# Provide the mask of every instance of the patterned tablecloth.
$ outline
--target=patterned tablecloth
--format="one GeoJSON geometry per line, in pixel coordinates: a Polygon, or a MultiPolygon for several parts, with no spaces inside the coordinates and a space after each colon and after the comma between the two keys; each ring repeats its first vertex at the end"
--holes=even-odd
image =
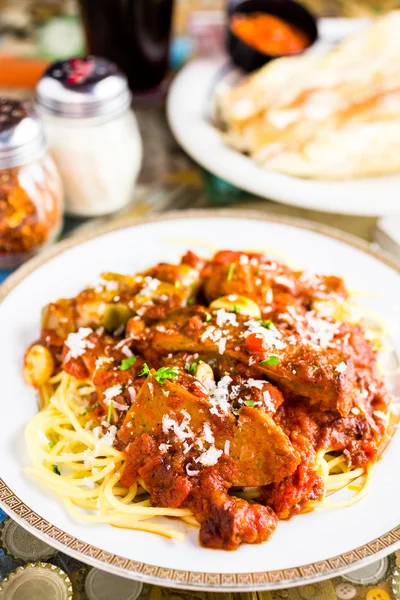
{"type": "Polygon", "coordinates": [[[218,595],[214,593],[200,592],[188,592],[148,585],[115,576],[85,565],[57,551],[31,535],[0,511],[0,600],[196,600],[277,600],[396,600],[400,598],[400,552],[388,556],[368,566],[341,577],[315,584],[272,592],[229,594],[218,595]]]}
{"type": "MultiPolygon", "coordinates": [[[[138,599],[155,600],[216,600],[216,593],[186,592],[146,585],[112,575],[87,566],[53,549],[31,535],[0,511],[0,600],[134,600],[138,599]]],[[[235,207],[256,208],[270,213],[296,216],[335,226],[370,240],[376,219],[332,215],[283,206],[251,197],[196,167],[179,149],[166,127],[162,108],[136,107],[145,143],[146,160],[137,190],[136,205],[124,211],[123,215],[132,214],[140,216],[173,208],[178,209],[201,207],[210,204],[216,206],[235,202],[235,207]]],[[[400,600],[400,551],[346,576],[311,585],[272,592],[231,594],[224,594],[226,600],[400,600]]],[[[92,221],[70,220],[66,221],[64,235],[70,235],[77,228],[90,230],[104,219],[92,221]]]]}

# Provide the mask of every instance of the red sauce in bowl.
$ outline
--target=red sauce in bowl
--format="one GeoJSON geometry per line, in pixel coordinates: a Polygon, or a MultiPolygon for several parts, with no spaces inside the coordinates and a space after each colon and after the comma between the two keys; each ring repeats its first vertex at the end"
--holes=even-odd
{"type": "Polygon", "coordinates": [[[260,52],[271,55],[276,55],[295,54],[303,51],[309,46],[310,42],[309,37],[298,27],[276,16],[264,13],[238,14],[231,17],[230,26],[231,31],[240,39],[260,52]]]}

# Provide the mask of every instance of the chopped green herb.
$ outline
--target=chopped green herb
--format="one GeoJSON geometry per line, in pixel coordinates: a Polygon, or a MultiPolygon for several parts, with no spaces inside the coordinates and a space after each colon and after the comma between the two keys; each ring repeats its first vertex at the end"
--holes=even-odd
{"type": "Polygon", "coordinates": [[[273,355],[272,355],[267,359],[263,360],[258,364],[262,365],[275,366],[278,364],[279,364],[280,360],[277,356],[273,355]]]}
{"type": "Polygon", "coordinates": [[[212,315],[210,313],[206,312],[205,314],[205,318],[206,322],[207,322],[211,321],[212,317],[212,315]]]}
{"type": "Polygon", "coordinates": [[[82,414],[82,416],[85,416],[90,412],[97,408],[98,408],[99,404],[100,403],[96,402],[95,403],[88,407],[82,414]]]}
{"type": "Polygon", "coordinates": [[[240,307],[238,305],[234,304],[233,311],[235,314],[239,314],[241,311],[240,307]]]}
{"type": "Polygon", "coordinates": [[[50,441],[48,445],[50,450],[57,444],[53,441],[50,441]]]}
{"type": "Polygon", "coordinates": [[[238,416],[239,414],[240,409],[238,408],[234,408],[233,411],[234,415],[238,416]]]}
{"type": "Polygon", "coordinates": [[[187,300],[187,305],[189,305],[190,306],[195,304],[196,300],[196,299],[192,297],[187,300]]]}
{"type": "Polygon", "coordinates": [[[320,367],[317,365],[313,365],[312,367],[313,369],[317,369],[320,367]]]}
{"type": "Polygon", "coordinates": [[[273,322],[270,320],[266,320],[258,319],[259,322],[262,327],[269,329],[273,326],[273,322]]]}
{"type": "Polygon", "coordinates": [[[144,363],[141,371],[139,375],[140,376],[148,376],[150,373],[150,369],[147,364],[148,363],[144,363]]]}
{"type": "Polygon", "coordinates": [[[179,281],[175,281],[174,286],[175,288],[180,289],[182,287],[182,283],[179,281]]]}
{"type": "Polygon", "coordinates": [[[245,405],[249,407],[253,407],[255,402],[254,400],[250,399],[249,400],[245,400],[244,403],[245,405]]]}
{"type": "Polygon", "coordinates": [[[235,263],[231,263],[229,267],[228,273],[227,276],[227,281],[231,281],[233,276],[234,271],[236,267],[236,265],[235,263]]]}
{"type": "Polygon", "coordinates": [[[197,369],[198,363],[199,362],[194,361],[191,363],[187,363],[185,364],[185,368],[191,375],[195,375],[197,369]]]}
{"type": "Polygon", "coordinates": [[[107,423],[109,424],[111,423],[113,408],[114,403],[115,402],[111,401],[109,407],[107,417],[107,423]]]}
{"type": "Polygon", "coordinates": [[[136,363],[137,359],[135,356],[133,356],[131,357],[124,358],[121,362],[120,369],[122,371],[124,371],[128,369],[134,364],[136,363]]]}
{"type": "Polygon", "coordinates": [[[262,273],[261,272],[258,268],[258,270],[256,270],[255,275],[258,276],[262,273]]]}
{"type": "Polygon", "coordinates": [[[61,476],[61,474],[57,465],[53,464],[52,467],[52,471],[56,474],[60,476],[61,476]]]}
{"type": "Polygon", "coordinates": [[[165,383],[167,379],[173,379],[177,377],[178,375],[178,371],[177,367],[162,367],[158,369],[154,375],[155,380],[162,385],[165,383]]]}

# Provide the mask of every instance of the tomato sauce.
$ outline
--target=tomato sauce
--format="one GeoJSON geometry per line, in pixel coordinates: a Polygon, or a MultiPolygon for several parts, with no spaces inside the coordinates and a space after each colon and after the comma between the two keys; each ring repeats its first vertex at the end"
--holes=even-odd
{"type": "Polygon", "coordinates": [[[296,26],[276,16],[262,13],[253,13],[248,15],[242,14],[236,14],[231,18],[230,27],[231,31],[240,39],[260,52],[275,56],[300,53],[309,46],[310,41],[306,33],[296,26]]]}

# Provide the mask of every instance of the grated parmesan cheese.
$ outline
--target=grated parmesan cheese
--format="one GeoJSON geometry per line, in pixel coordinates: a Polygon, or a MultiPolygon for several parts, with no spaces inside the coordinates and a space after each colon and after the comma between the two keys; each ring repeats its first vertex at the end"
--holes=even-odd
{"type": "Polygon", "coordinates": [[[226,440],[224,446],[224,453],[225,455],[229,455],[230,451],[230,440],[226,440]]]}
{"type": "Polygon", "coordinates": [[[345,372],[347,370],[347,366],[345,362],[342,361],[342,362],[337,365],[335,369],[335,371],[341,374],[345,372]]]}
{"type": "Polygon", "coordinates": [[[189,438],[194,439],[194,433],[188,425],[190,419],[190,415],[184,411],[180,411],[184,414],[184,418],[181,424],[180,424],[169,416],[169,414],[165,414],[162,419],[162,432],[166,435],[172,430],[175,435],[176,435],[181,442],[189,438]]]}
{"type": "Polygon", "coordinates": [[[338,323],[332,323],[317,316],[307,312],[306,318],[309,326],[311,330],[311,342],[325,349],[331,343],[337,332],[339,327],[338,323]]]}
{"type": "Polygon", "coordinates": [[[115,281],[111,281],[100,278],[95,287],[94,286],[94,290],[96,293],[100,293],[105,290],[110,291],[116,291],[118,288],[118,283],[115,281]]]}
{"type": "Polygon", "coordinates": [[[136,391],[134,387],[130,387],[129,386],[128,391],[132,405],[135,401],[136,397],[136,391]]]}
{"type": "Polygon", "coordinates": [[[186,471],[189,476],[193,476],[198,475],[200,471],[198,470],[193,469],[191,465],[189,464],[187,464],[186,467],[186,471]]]}
{"type": "MultiPolygon", "coordinates": [[[[98,441],[94,449],[94,457],[98,456],[101,451],[100,449],[102,444],[112,447],[114,443],[116,435],[117,429],[116,425],[112,425],[108,427],[107,432],[100,439],[101,427],[98,427],[93,430],[93,434],[95,431],[95,429],[100,430],[97,434],[98,441]]],[[[109,425],[106,423],[107,427],[109,425]]]]}
{"type": "Polygon", "coordinates": [[[152,296],[151,292],[157,290],[161,282],[158,279],[147,276],[144,280],[146,284],[140,291],[137,296],[152,296]]]}
{"type": "Polygon", "coordinates": [[[125,356],[129,358],[133,356],[133,354],[132,352],[126,344],[121,348],[121,351],[125,356]]]}
{"type": "Polygon", "coordinates": [[[226,324],[236,327],[238,326],[237,317],[236,313],[226,311],[226,310],[222,308],[217,311],[216,312],[216,322],[219,327],[223,327],[226,324]]]}
{"type": "Polygon", "coordinates": [[[104,391],[104,400],[106,404],[110,404],[111,400],[116,397],[122,394],[122,385],[121,387],[120,383],[109,388],[104,391]]]}
{"type": "Polygon", "coordinates": [[[84,458],[84,466],[87,468],[92,468],[94,463],[94,456],[90,454],[92,449],[88,448],[83,452],[84,458]]]}
{"type": "Polygon", "coordinates": [[[95,483],[87,477],[83,477],[82,480],[83,485],[84,485],[90,489],[92,489],[92,491],[95,487],[95,483]]]}
{"type": "Polygon", "coordinates": [[[202,453],[194,462],[199,463],[206,467],[213,466],[217,463],[220,457],[223,453],[223,450],[218,450],[212,445],[208,450],[202,453]]]}
{"type": "Polygon", "coordinates": [[[113,401],[113,408],[117,409],[121,411],[126,411],[128,410],[128,406],[125,405],[117,402],[113,401]]]}
{"type": "Polygon", "coordinates": [[[50,441],[47,436],[46,436],[42,430],[37,430],[37,436],[42,445],[47,445],[45,446],[49,445],[50,441]]]}
{"type": "Polygon", "coordinates": [[[210,326],[206,328],[201,337],[201,341],[203,342],[208,338],[212,341],[216,343],[218,342],[222,335],[222,331],[217,329],[213,326],[210,326]]]}
{"type": "Polygon", "coordinates": [[[205,441],[210,444],[213,444],[215,441],[215,439],[211,429],[210,424],[206,422],[203,426],[203,431],[202,436],[205,441]]]}
{"type": "Polygon", "coordinates": [[[272,324],[269,329],[262,326],[258,321],[252,319],[243,323],[247,329],[242,335],[246,338],[251,334],[255,334],[263,338],[263,341],[266,347],[271,348],[281,349],[285,348],[285,344],[281,340],[281,335],[277,328],[272,324]]]}
{"type": "Polygon", "coordinates": [[[267,390],[263,392],[263,401],[267,408],[273,412],[276,410],[274,405],[270,394],[268,390],[267,390]]]}
{"type": "Polygon", "coordinates": [[[208,400],[212,406],[210,409],[210,413],[217,416],[222,416],[227,414],[230,412],[229,395],[228,387],[232,380],[231,376],[224,376],[216,385],[214,381],[210,380],[205,381],[204,384],[208,391],[209,395],[208,400]]]}
{"type": "Polygon", "coordinates": [[[388,415],[384,413],[385,412],[379,410],[375,410],[374,412],[373,410],[373,415],[381,419],[386,420],[388,419],[388,415]]]}
{"type": "Polygon", "coordinates": [[[220,355],[224,354],[224,353],[226,346],[227,338],[221,338],[218,342],[217,347],[218,345],[218,350],[220,355]]]}
{"type": "Polygon", "coordinates": [[[183,445],[184,449],[183,454],[186,454],[193,448],[194,444],[190,444],[190,445],[186,442],[184,442],[183,445]]]}
{"type": "Polygon", "coordinates": [[[84,353],[86,349],[94,348],[94,344],[86,339],[94,331],[90,328],[80,327],[77,333],[70,333],[66,339],[65,344],[69,349],[66,358],[67,361],[73,358],[78,358],[84,353]]]}
{"type": "Polygon", "coordinates": [[[164,453],[166,453],[172,446],[171,444],[165,443],[161,443],[159,446],[159,450],[164,453]]]}
{"type": "Polygon", "coordinates": [[[266,382],[263,380],[256,380],[252,378],[249,378],[246,384],[247,387],[252,388],[256,388],[260,390],[263,389],[264,386],[266,382]]]}

